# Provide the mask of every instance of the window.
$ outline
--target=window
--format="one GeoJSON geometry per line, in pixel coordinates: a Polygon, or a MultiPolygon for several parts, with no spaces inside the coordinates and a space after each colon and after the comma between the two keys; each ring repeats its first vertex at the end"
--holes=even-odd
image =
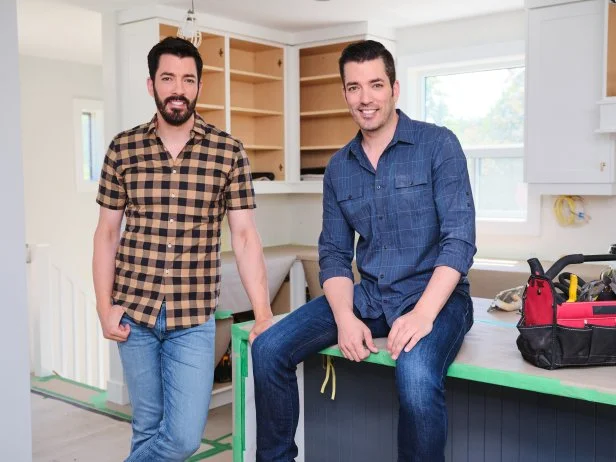
{"type": "Polygon", "coordinates": [[[467,157],[469,174],[475,201],[477,218],[489,220],[525,220],[527,212],[527,189],[524,180],[524,90],[525,68],[522,64],[514,65],[493,64],[464,69],[445,69],[422,72],[420,80],[423,103],[421,107],[425,121],[448,127],[458,136],[467,157]]]}
{"type": "Polygon", "coordinates": [[[80,191],[91,191],[96,190],[104,157],[105,151],[103,127],[103,107],[101,101],[77,99],[74,102],[75,151],[76,167],[76,177],[77,189],[80,191]]]}

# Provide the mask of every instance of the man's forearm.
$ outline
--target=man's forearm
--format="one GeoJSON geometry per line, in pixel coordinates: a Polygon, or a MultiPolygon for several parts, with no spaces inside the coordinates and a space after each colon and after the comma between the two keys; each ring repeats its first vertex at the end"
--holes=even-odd
{"type": "Polygon", "coordinates": [[[119,233],[116,233],[97,229],[94,236],[93,269],[93,279],[96,298],[97,310],[100,316],[102,311],[107,310],[111,308],[111,299],[115,274],[115,258],[119,243],[119,233]]]}
{"type": "Polygon", "coordinates": [[[237,262],[238,269],[242,283],[246,291],[254,311],[256,321],[267,319],[272,317],[272,313],[269,298],[269,290],[267,282],[267,275],[261,242],[257,231],[244,233],[243,235],[232,238],[232,246],[237,262]]]}
{"type": "Polygon", "coordinates": [[[324,293],[333,313],[337,324],[346,317],[353,314],[353,281],[347,277],[341,276],[337,276],[327,279],[323,284],[324,293]]]}
{"type": "Polygon", "coordinates": [[[422,311],[435,319],[438,314],[445,305],[460,280],[461,273],[451,267],[445,266],[436,267],[424,292],[415,306],[414,310],[422,311]]]}

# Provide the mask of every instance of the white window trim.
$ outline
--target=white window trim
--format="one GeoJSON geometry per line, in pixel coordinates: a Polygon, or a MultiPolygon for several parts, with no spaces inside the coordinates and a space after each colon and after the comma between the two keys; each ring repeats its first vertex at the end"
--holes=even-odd
{"type": "MultiPolygon", "coordinates": [[[[412,118],[424,120],[425,76],[494,69],[524,65],[525,41],[514,41],[478,46],[443,50],[399,57],[397,65],[400,81],[402,82],[399,101],[399,106],[412,118]]],[[[539,236],[540,230],[541,196],[533,185],[528,184],[528,199],[526,219],[486,219],[478,218],[476,222],[478,235],[520,235],[539,236]]],[[[490,151],[490,157],[520,157],[521,145],[508,145],[490,151]]],[[[467,156],[473,158],[481,157],[486,147],[478,146],[464,149],[467,156]]]]}
{"type": "Polygon", "coordinates": [[[98,188],[98,181],[91,181],[83,179],[83,162],[82,139],[82,125],[81,118],[82,112],[89,112],[94,114],[94,122],[97,126],[97,129],[93,131],[94,138],[92,141],[92,145],[99,150],[99,155],[102,157],[105,153],[103,137],[104,136],[103,113],[103,102],[98,100],[84,99],[73,99],[74,144],[75,174],[76,188],[78,192],[96,192],[98,188]]]}

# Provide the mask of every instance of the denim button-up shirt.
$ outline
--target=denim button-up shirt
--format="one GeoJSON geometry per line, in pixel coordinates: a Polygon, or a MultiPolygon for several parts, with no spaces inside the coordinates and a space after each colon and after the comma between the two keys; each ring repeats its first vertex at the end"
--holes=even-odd
{"type": "Polygon", "coordinates": [[[437,266],[448,266],[462,273],[457,289],[469,292],[467,275],[475,253],[475,213],[465,156],[455,135],[444,127],[412,120],[398,109],[399,119],[394,136],[380,158],[375,172],[361,145],[361,131],[352,141],[333,156],[325,172],[323,202],[323,226],[319,241],[320,283],[337,276],[353,277],[351,266],[354,253],[355,233],[357,233],[356,258],[361,280],[354,288],[354,304],[364,318],[376,318],[384,314],[390,325],[409,307],[418,301],[437,266]]]}

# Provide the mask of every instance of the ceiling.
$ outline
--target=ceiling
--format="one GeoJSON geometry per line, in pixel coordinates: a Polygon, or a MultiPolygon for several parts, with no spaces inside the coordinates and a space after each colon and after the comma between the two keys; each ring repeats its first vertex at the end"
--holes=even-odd
{"type": "MultiPolygon", "coordinates": [[[[194,0],[196,12],[231,18],[240,21],[254,23],[270,28],[293,32],[354,22],[374,21],[396,28],[451,20],[522,9],[524,0],[469,0],[462,2],[439,0],[380,0],[336,0],[323,1],[311,0],[194,0]]],[[[100,13],[104,11],[120,10],[137,7],[164,5],[188,10],[191,0],[17,0],[20,52],[24,54],[96,64],[101,63],[101,36],[100,13]]]]}

